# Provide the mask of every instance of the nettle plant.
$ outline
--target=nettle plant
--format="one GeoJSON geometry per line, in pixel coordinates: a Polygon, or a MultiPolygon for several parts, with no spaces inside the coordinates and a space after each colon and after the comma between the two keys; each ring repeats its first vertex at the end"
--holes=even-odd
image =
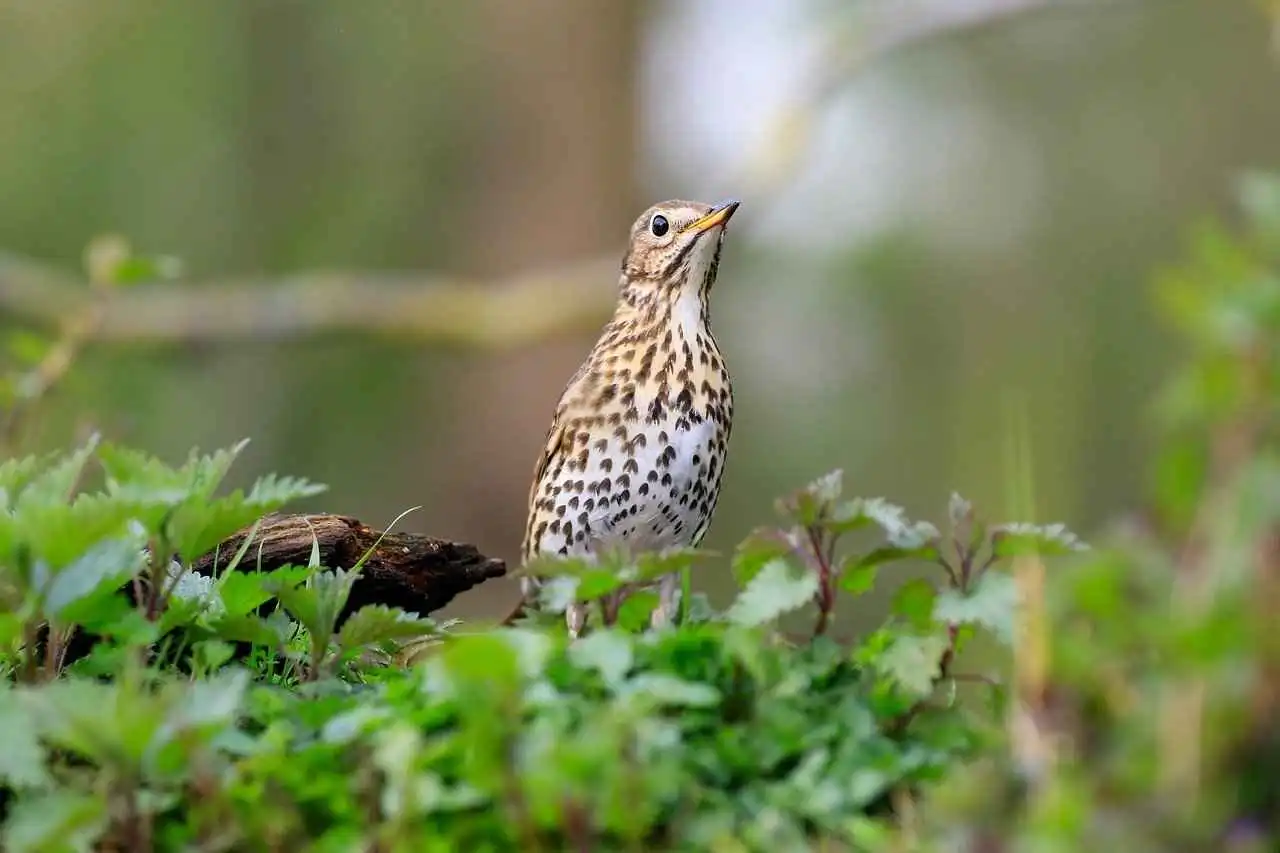
{"type": "MultiPolygon", "coordinates": [[[[988,525],[977,519],[972,504],[957,493],[949,499],[947,535],[930,522],[909,520],[902,508],[883,499],[843,498],[843,473],[837,469],[776,503],[782,525],[757,530],[738,546],[731,567],[742,588],[727,610],[716,612],[702,593],[689,596],[681,608],[684,624],[710,623],[747,628],[770,626],[803,610],[813,613],[809,631],[779,635],[794,643],[815,642],[827,634],[841,596],[860,596],[872,591],[881,570],[899,563],[933,566],[942,577],[915,577],[899,584],[887,623],[859,639],[852,659],[887,680],[894,703],[905,711],[953,676],[951,666],[963,646],[982,628],[1004,645],[1012,644],[1017,593],[1013,578],[996,567],[1020,555],[1057,556],[1085,550],[1085,544],[1064,526],[1015,523],[988,525]],[[880,539],[864,548],[841,548],[851,534],[873,530],[880,539]]],[[[525,568],[527,572],[547,578],[539,592],[543,612],[559,617],[571,602],[588,603],[602,625],[632,632],[644,629],[657,595],[642,585],[677,570],[687,577],[696,565],[716,561],[710,552],[685,549],[628,561],[615,554],[596,560],[542,557],[525,568]]],[[[997,680],[974,676],[997,689],[997,680]]]]}
{"type": "Polygon", "coordinates": [[[264,477],[247,490],[218,491],[241,446],[169,466],[136,451],[92,442],[70,453],[0,465],[0,659],[9,677],[0,693],[0,778],[5,794],[4,849],[12,851],[115,849],[440,849],[491,848],[554,849],[590,843],[644,849],[739,840],[752,846],[802,844],[820,837],[862,843],[883,834],[896,802],[974,754],[993,722],[938,689],[964,676],[951,670],[962,645],[980,629],[1008,642],[1016,597],[1000,560],[1024,551],[1067,552],[1082,546],[1061,527],[983,526],[965,501],[953,497],[947,535],[882,500],[843,499],[838,471],[778,503],[783,524],[751,535],[731,560],[743,589],[723,612],[693,595],[676,629],[644,632],[647,593],[619,596],[624,586],[715,558],[695,551],[649,557],[632,564],[539,563],[529,569],[555,575],[544,589],[552,613],[574,598],[598,606],[597,629],[569,644],[560,619],[542,613],[512,629],[463,630],[383,606],[368,606],[337,622],[359,567],[323,568],[317,548],[306,566],[258,572],[250,546],[241,546],[212,577],[191,575],[191,562],[264,515],[322,488],[295,478],[264,477]],[[839,598],[866,593],[884,568],[900,560],[937,565],[938,584],[919,577],[900,587],[887,622],[853,641],[836,642],[828,631],[839,598]],[[847,536],[862,529],[878,536],[867,548],[840,548],[847,536]],[[799,637],[781,632],[777,622],[795,618],[812,626],[799,637]],[[67,650],[90,639],[67,665],[67,650]]]}

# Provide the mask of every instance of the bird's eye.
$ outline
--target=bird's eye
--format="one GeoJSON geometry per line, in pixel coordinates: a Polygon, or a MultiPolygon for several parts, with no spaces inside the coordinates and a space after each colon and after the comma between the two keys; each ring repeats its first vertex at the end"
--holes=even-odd
{"type": "Polygon", "coordinates": [[[669,224],[666,218],[660,214],[652,216],[650,227],[651,231],[654,236],[661,237],[667,233],[669,228],[669,224]]]}

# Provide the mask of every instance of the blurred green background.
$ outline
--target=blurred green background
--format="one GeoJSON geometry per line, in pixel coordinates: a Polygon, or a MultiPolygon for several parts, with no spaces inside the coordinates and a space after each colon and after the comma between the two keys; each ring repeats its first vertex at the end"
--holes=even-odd
{"type": "MultiPolygon", "coordinates": [[[[1148,306],[1151,275],[1180,258],[1188,230],[1204,215],[1230,214],[1235,180],[1244,170],[1280,168],[1280,70],[1263,4],[1231,0],[898,0],[473,1],[232,0],[185,4],[146,0],[0,0],[0,248],[74,271],[89,240],[108,231],[126,235],[139,250],[180,256],[188,278],[204,282],[332,269],[448,273],[481,281],[621,254],[627,226],[646,205],[665,198],[741,198],[714,299],[715,326],[734,375],[738,408],[721,505],[706,546],[724,550],[772,516],[773,497],[839,466],[852,494],[883,495],[938,521],[954,488],[995,519],[1028,510],[1011,504],[1010,429],[1023,422],[1031,445],[1036,521],[1062,520],[1084,533],[1141,504],[1148,479],[1149,399],[1172,356],[1148,306]]],[[[268,470],[308,475],[333,487],[315,506],[381,525],[415,504],[405,528],[472,542],[491,555],[516,559],[529,480],[557,394],[590,346],[605,314],[566,334],[496,352],[408,336],[322,335],[302,339],[93,346],[41,411],[35,443],[60,446],[91,428],[171,458],[252,436],[239,481],[268,470]]],[[[494,615],[516,597],[514,582],[477,589],[451,611],[494,615]]],[[[0,271],[0,326],[29,326],[0,271]]],[[[611,272],[597,281],[605,311],[617,282],[611,272]]],[[[701,581],[719,599],[730,581],[701,581]]]]}

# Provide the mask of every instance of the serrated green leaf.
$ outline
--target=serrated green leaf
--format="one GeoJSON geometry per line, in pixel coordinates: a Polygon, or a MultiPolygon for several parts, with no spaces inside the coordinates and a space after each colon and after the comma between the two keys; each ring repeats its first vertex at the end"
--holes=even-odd
{"type": "Polygon", "coordinates": [[[884,652],[879,655],[875,662],[877,670],[891,678],[907,692],[916,697],[924,697],[931,693],[936,680],[940,675],[941,658],[948,645],[947,638],[938,634],[926,635],[898,635],[884,652]]]}
{"type": "Polygon", "coordinates": [[[268,474],[257,480],[244,498],[246,504],[258,510],[261,515],[273,512],[292,502],[319,495],[327,491],[326,485],[301,478],[268,474]]]}
{"type": "Polygon", "coordinates": [[[762,625],[812,602],[819,588],[818,576],[809,569],[796,570],[786,560],[777,559],[767,564],[737,597],[725,616],[731,622],[742,625],[762,625]]]}
{"type": "Polygon", "coordinates": [[[737,547],[732,560],[732,569],[739,586],[749,583],[764,566],[773,560],[786,557],[792,553],[798,545],[792,532],[763,528],[752,531],[737,547]]]}
{"type": "Polygon", "coordinates": [[[125,772],[136,772],[139,768],[152,734],[162,721],[165,709],[163,697],[131,687],[121,682],[109,683],[75,679],[52,682],[18,694],[39,728],[42,737],[52,745],[61,746],[95,762],[125,772]]]}
{"type": "Polygon", "coordinates": [[[41,787],[51,781],[47,770],[45,752],[37,737],[38,730],[27,707],[18,701],[11,689],[0,690],[0,783],[19,789],[41,787]]]}
{"type": "Polygon", "coordinates": [[[527,561],[522,568],[523,573],[532,577],[546,578],[567,577],[577,578],[600,569],[599,563],[580,557],[562,557],[550,554],[540,554],[527,561]]]}
{"type": "Polygon", "coordinates": [[[272,623],[253,615],[242,614],[240,615],[223,615],[210,620],[207,627],[219,637],[227,641],[250,643],[270,648],[287,643],[288,635],[282,635],[272,627],[272,623]]]}
{"type": "Polygon", "coordinates": [[[919,549],[936,543],[939,533],[933,525],[925,521],[911,522],[902,508],[881,498],[857,498],[837,505],[828,526],[833,532],[845,533],[871,525],[880,527],[890,547],[905,550],[919,549]]]}
{"type": "Polygon", "coordinates": [[[172,702],[162,726],[158,730],[153,746],[181,732],[209,726],[225,726],[233,724],[243,703],[250,681],[250,674],[243,670],[226,670],[209,677],[179,685],[176,701],[172,702]]]}
{"type": "Polygon", "coordinates": [[[505,691],[515,688],[523,678],[523,669],[521,665],[521,653],[511,639],[500,634],[476,634],[457,638],[446,645],[439,659],[443,661],[455,685],[471,684],[487,690],[499,689],[505,691]]]}
{"type": "Polygon", "coordinates": [[[3,849],[9,853],[92,853],[100,836],[104,833],[108,825],[107,803],[101,796],[60,788],[31,797],[18,799],[11,807],[11,812],[3,827],[3,849]]]}
{"type": "Polygon", "coordinates": [[[273,593],[290,615],[300,623],[316,641],[323,643],[331,636],[339,614],[345,605],[357,573],[340,570],[327,570],[314,573],[301,587],[282,583],[274,577],[268,578],[265,583],[267,589],[273,593]]]}
{"type": "Polygon", "coordinates": [[[602,629],[589,634],[571,645],[569,649],[570,660],[578,667],[598,671],[608,686],[617,688],[633,665],[634,657],[631,638],[618,630],[602,629]]]}
{"type": "Polygon", "coordinates": [[[1017,602],[1017,587],[1012,577],[992,571],[986,571],[967,596],[954,589],[944,590],[936,599],[933,612],[934,619],[940,622],[960,624],[976,624],[988,629],[1003,643],[1012,645],[1013,639],[1015,610],[1017,602]]]}
{"type": "Polygon", "coordinates": [[[926,628],[932,624],[932,618],[937,592],[932,584],[920,577],[904,583],[895,594],[891,606],[892,612],[917,628],[926,628]]]}
{"type": "Polygon", "coordinates": [[[931,562],[938,558],[939,552],[934,544],[927,544],[916,548],[907,548],[888,545],[881,546],[861,555],[852,555],[845,559],[843,571],[851,572],[885,565],[890,563],[910,561],[931,562]]]}
{"type": "Polygon", "coordinates": [[[612,593],[621,588],[625,581],[615,570],[604,568],[593,568],[576,577],[578,582],[574,594],[575,599],[580,602],[593,601],[612,593]]]}
{"type": "Polygon", "coordinates": [[[670,548],[657,552],[643,552],[636,555],[632,561],[631,571],[626,573],[627,583],[642,584],[651,582],[668,575],[679,574],[713,558],[714,554],[708,551],[691,548],[670,548]]]}
{"type": "MultiPolygon", "coordinates": [[[[660,600],[657,593],[649,590],[639,590],[627,594],[618,610],[617,619],[617,626],[624,631],[635,631],[642,630],[650,625],[652,612],[656,609],[660,600]]],[[[695,621],[693,614],[687,614],[687,621],[695,621]]]]}
{"type": "Polygon", "coordinates": [[[272,598],[272,593],[266,589],[266,580],[274,575],[253,571],[237,571],[227,572],[218,579],[217,590],[225,611],[228,615],[237,616],[250,613],[272,598]]]}
{"type": "Polygon", "coordinates": [[[575,576],[553,576],[545,579],[539,586],[537,592],[538,601],[541,607],[553,613],[563,613],[573,603],[578,600],[577,593],[579,578],[575,576]]]}
{"type": "Polygon", "coordinates": [[[209,639],[192,643],[191,650],[194,663],[193,671],[208,673],[220,670],[233,658],[236,652],[236,646],[222,639],[209,639]]]}
{"type": "Polygon", "coordinates": [[[125,582],[139,573],[146,564],[146,555],[139,547],[139,543],[132,539],[116,539],[102,541],[91,547],[70,564],[54,573],[44,593],[43,609],[48,618],[56,622],[60,620],[66,610],[74,605],[84,606],[87,600],[99,595],[111,595],[125,582]]]}
{"type": "Polygon", "coordinates": [[[873,588],[879,567],[876,563],[863,564],[860,560],[853,565],[841,571],[839,583],[842,589],[854,595],[864,595],[873,588]]]}
{"type": "Polygon", "coordinates": [[[1022,555],[1035,554],[1042,556],[1058,556],[1088,550],[1088,546],[1061,523],[1038,525],[1027,523],[1009,523],[992,527],[992,548],[995,555],[1000,558],[1022,555]]]}
{"type": "Polygon", "coordinates": [[[803,527],[813,526],[823,520],[833,504],[839,497],[843,488],[843,470],[836,469],[818,478],[803,488],[776,503],[779,514],[791,519],[803,527]]]}
{"type": "Polygon", "coordinates": [[[175,504],[183,500],[190,490],[191,477],[189,472],[166,465],[158,459],[140,451],[109,443],[100,448],[98,456],[105,473],[108,492],[114,494],[121,490],[129,490],[131,499],[141,502],[175,504]]]}
{"type": "Polygon", "coordinates": [[[434,633],[435,627],[433,623],[399,609],[379,604],[369,604],[358,609],[345,620],[336,640],[344,650],[353,650],[361,647],[386,641],[417,637],[434,633]]]}
{"type": "Polygon", "coordinates": [[[85,445],[65,455],[29,478],[14,502],[15,513],[22,516],[33,506],[45,506],[69,502],[86,465],[98,449],[98,438],[95,434],[85,445]]]}
{"type": "Polygon", "coordinates": [[[244,503],[242,496],[237,494],[230,497],[211,500],[197,499],[185,501],[170,513],[166,531],[174,551],[182,562],[190,563],[211,551],[227,538],[256,521],[262,515],[257,509],[244,503]]]}
{"type": "Polygon", "coordinates": [[[0,510],[10,510],[16,497],[39,471],[51,464],[56,457],[52,455],[40,456],[31,456],[9,459],[0,462],[0,510]]]}
{"type": "Polygon", "coordinates": [[[638,674],[625,681],[618,689],[619,698],[633,700],[639,697],[656,706],[708,707],[717,704],[721,698],[719,692],[709,685],[685,680],[663,673],[648,672],[638,674]]]}
{"type": "Polygon", "coordinates": [[[69,504],[61,501],[27,502],[10,518],[16,528],[15,535],[23,542],[28,553],[42,560],[56,571],[81,557],[85,550],[105,539],[128,537],[136,514],[134,506],[99,494],[80,494],[69,504]]]}

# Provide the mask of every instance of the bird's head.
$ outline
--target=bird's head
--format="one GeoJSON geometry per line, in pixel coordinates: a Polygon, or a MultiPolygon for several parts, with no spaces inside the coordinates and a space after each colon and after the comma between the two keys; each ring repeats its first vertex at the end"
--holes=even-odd
{"type": "Polygon", "coordinates": [[[726,225],[740,204],[735,200],[712,205],[692,201],[672,200],[654,205],[644,212],[631,226],[629,246],[622,264],[622,296],[629,301],[648,301],[656,297],[674,300],[685,294],[705,298],[715,280],[726,225]]]}

